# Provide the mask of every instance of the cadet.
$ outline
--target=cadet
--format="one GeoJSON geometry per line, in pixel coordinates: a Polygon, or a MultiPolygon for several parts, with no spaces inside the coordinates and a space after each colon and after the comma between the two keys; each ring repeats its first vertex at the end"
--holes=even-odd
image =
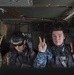
{"type": "Polygon", "coordinates": [[[37,68],[43,68],[48,67],[52,68],[50,67],[55,68],[69,68],[73,67],[73,61],[71,53],[71,49],[70,46],[69,46],[65,44],[65,38],[66,40],[65,36],[63,28],[64,29],[62,26],[63,26],[61,22],[58,22],[54,24],[51,32],[52,39],[53,45],[52,46],[47,48],[47,45],[44,37],[43,42],[40,36],[39,39],[39,43],[38,47],[39,51],[36,58],[35,57],[34,63],[34,67],[37,68]]]}

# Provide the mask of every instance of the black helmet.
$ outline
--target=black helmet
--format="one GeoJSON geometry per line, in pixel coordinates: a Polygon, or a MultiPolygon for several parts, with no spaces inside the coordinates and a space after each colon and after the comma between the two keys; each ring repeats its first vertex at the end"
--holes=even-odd
{"type": "Polygon", "coordinates": [[[22,34],[24,33],[20,32],[14,32],[11,37],[9,42],[11,43],[16,42],[27,40],[27,37],[22,34]]]}

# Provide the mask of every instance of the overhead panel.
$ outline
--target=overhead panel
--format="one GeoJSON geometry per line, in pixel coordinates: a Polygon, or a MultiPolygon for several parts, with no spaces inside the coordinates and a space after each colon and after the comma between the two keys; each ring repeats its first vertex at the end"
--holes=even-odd
{"type": "Polygon", "coordinates": [[[16,7],[14,6],[19,7],[32,6],[33,4],[33,0],[0,0],[0,6],[7,6],[16,7]]]}

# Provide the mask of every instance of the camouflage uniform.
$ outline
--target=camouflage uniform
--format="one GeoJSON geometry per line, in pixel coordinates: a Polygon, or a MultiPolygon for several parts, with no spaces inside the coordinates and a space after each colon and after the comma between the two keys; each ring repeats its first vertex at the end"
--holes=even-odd
{"type": "Polygon", "coordinates": [[[74,67],[74,64],[73,59],[71,55],[70,49],[67,45],[63,46],[65,45],[61,46],[58,46],[60,47],[54,46],[52,46],[49,51],[49,47],[45,52],[38,52],[38,54],[34,61],[34,65],[33,66],[37,68],[46,68],[47,67],[52,68],[50,67],[55,68],[69,68],[74,67]],[[64,50],[63,51],[63,49],[64,49],[64,50]],[[60,60],[60,58],[61,58],[61,59],[60,60]]]}
{"type": "Polygon", "coordinates": [[[12,67],[26,67],[26,68],[31,66],[31,59],[30,54],[27,49],[23,50],[23,52],[22,53],[18,53],[14,48],[11,53],[11,56],[9,60],[9,66],[12,67]]]}
{"type": "Polygon", "coordinates": [[[47,60],[48,60],[48,64],[52,58],[52,54],[48,49],[44,52],[38,52],[37,56],[34,61],[34,67],[39,68],[45,68],[47,64],[47,60]]]}

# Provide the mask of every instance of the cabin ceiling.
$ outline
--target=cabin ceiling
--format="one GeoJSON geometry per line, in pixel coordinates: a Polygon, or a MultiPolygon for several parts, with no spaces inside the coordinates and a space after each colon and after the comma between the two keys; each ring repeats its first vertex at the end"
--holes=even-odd
{"type": "Polygon", "coordinates": [[[52,19],[67,20],[67,16],[70,16],[68,18],[73,16],[74,6],[74,0],[0,0],[0,19],[4,21],[10,21],[8,20],[13,21],[11,20],[18,21],[16,20],[20,21],[18,20],[29,21],[38,21],[36,20],[40,21],[38,20],[46,21],[50,21],[52,19]],[[72,12],[72,16],[71,14],[72,12]]]}

